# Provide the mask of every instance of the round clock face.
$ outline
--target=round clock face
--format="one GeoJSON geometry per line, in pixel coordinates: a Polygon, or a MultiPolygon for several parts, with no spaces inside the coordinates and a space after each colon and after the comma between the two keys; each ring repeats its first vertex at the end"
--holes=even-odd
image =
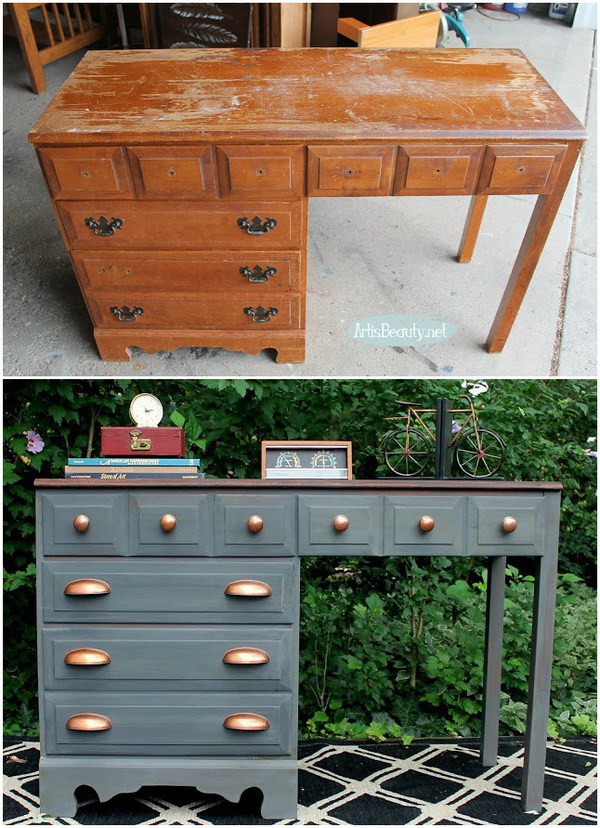
{"type": "Polygon", "coordinates": [[[140,427],[155,427],[159,425],[163,417],[163,407],[160,401],[153,395],[146,393],[142,393],[133,398],[130,405],[130,414],[131,418],[136,425],[140,427]]]}

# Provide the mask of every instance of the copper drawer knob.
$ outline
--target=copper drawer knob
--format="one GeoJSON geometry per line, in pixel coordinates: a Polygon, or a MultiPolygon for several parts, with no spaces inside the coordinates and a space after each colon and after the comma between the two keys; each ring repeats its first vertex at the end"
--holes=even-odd
{"type": "Polygon", "coordinates": [[[502,519],[501,525],[502,531],[508,534],[514,532],[517,528],[518,524],[517,519],[511,516],[507,516],[502,519]]]}
{"type": "Polygon", "coordinates": [[[223,593],[230,596],[251,597],[267,597],[272,595],[272,591],[270,586],[264,582],[253,580],[239,580],[228,583],[223,593]]]}
{"type": "Polygon", "coordinates": [[[431,516],[427,515],[423,515],[419,521],[419,528],[424,534],[433,530],[435,526],[435,519],[431,516]]]}
{"type": "Polygon", "coordinates": [[[228,729],[240,731],[261,731],[269,729],[270,723],[268,719],[260,714],[248,713],[243,712],[232,714],[226,717],[222,725],[228,729]]]}
{"type": "Polygon", "coordinates": [[[160,525],[161,529],[165,532],[171,532],[176,528],[177,520],[175,516],[171,514],[163,514],[160,520],[160,525]]]}
{"type": "Polygon", "coordinates": [[[111,663],[111,658],[109,654],[101,649],[89,648],[80,648],[69,651],[64,658],[64,663],[68,665],[85,666],[94,666],[107,664],[111,663]]]}
{"type": "Polygon", "coordinates": [[[223,656],[223,663],[235,665],[257,665],[269,663],[270,658],[267,652],[261,649],[252,647],[239,647],[227,651],[223,656]]]}
{"type": "Polygon", "coordinates": [[[68,583],[64,589],[64,595],[101,595],[111,593],[111,588],[109,584],[102,580],[96,579],[78,579],[68,583]]]}
{"type": "Polygon", "coordinates": [[[90,524],[90,520],[87,516],[82,514],[75,517],[73,521],[73,525],[76,531],[80,533],[85,533],[88,529],[90,524]]]}
{"type": "Polygon", "coordinates": [[[348,527],[350,522],[348,516],[341,514],[334,517],[332,524],[334,529],[338,532],[344,532],[348,527]]]}
{"type": "Polygon", "coordinates": [[[251,533],[258,533],[263,529],[264,525],[264,520],[261,516],[257,515],[253,515],[248,518],[247,524],[248,528],[251,533]]]}
{"type": "Polygon", "coordinates": [[[66,727],[71,730],[78,731],[103,731],[112,729],[112,721],[107,717],[99,714],[89,713],[81,713],[71,716],[66,723],[66,727]]]}

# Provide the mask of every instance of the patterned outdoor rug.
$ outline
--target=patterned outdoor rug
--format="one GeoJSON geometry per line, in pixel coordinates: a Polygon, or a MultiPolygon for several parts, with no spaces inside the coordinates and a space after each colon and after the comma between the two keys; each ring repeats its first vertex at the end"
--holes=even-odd
{"type": "Polygon", "coordinates": [[[544,811],[539,815],[527,815],[520,809],[519,794],[522,774],[523,742],[513,739],[501,739],[499,764],[492,768],[482,768],[478,760],[478,742],[474,739],[417,741],[406,747],[393,741],[382,744],[313,741],[300,743],[299,797],[298,820],[266,821],[259,818],[261,794],[248,790],[239,804],[230,803],[217,796],[205,795],[190,787],[147,787],[100,804],[91,789],[78,790],[79,808],[76,819],[53,819],[40,817],[38,795],[38,743],[6,739],[4,755],[4,825],[162,825],[166,824],[219,825],[273,824],[278,825],[367,825],[492,825],[597,825],[596,784],[596,740],[580,739],[549,745],[547,754],[544,811]]]}

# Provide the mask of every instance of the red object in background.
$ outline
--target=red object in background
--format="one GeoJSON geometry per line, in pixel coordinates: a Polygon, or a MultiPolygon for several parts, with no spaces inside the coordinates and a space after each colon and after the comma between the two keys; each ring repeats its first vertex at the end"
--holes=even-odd
{"type": "Polygon", "coordinates": [[[183,429],[176,427],[143,427],[132,426],[128,427],[101,427],[101,456],[114,457],[172,457],[181,458],[185,456],[185,435],[183,429]]]}

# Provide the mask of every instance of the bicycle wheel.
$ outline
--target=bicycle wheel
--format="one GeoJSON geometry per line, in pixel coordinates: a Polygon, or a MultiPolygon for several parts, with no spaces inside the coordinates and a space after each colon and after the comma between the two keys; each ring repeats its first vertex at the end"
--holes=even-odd
{"type": "Polygon", "coordinates": [[[410,428],[408,432],[404,429],[397,429],[386,434],[382,441],[381,448],[386,464],[392,473],[399,476],[414,476],[418,474],[427,466],[431,453],[431,442],[425,433],[415,428],[410,428]]]}
{"type": "Polygon", "coordinates": [[[455,456],[457,464],[463,473],[471,477],[490,477],[498,471],[504,458],[505,448],[503,441],[495,432],[479,428],[477,433],[472,429],[460,436],[456,443],[455,456]],[[479,434],[479,442],[476,438],[479,434]]]}

